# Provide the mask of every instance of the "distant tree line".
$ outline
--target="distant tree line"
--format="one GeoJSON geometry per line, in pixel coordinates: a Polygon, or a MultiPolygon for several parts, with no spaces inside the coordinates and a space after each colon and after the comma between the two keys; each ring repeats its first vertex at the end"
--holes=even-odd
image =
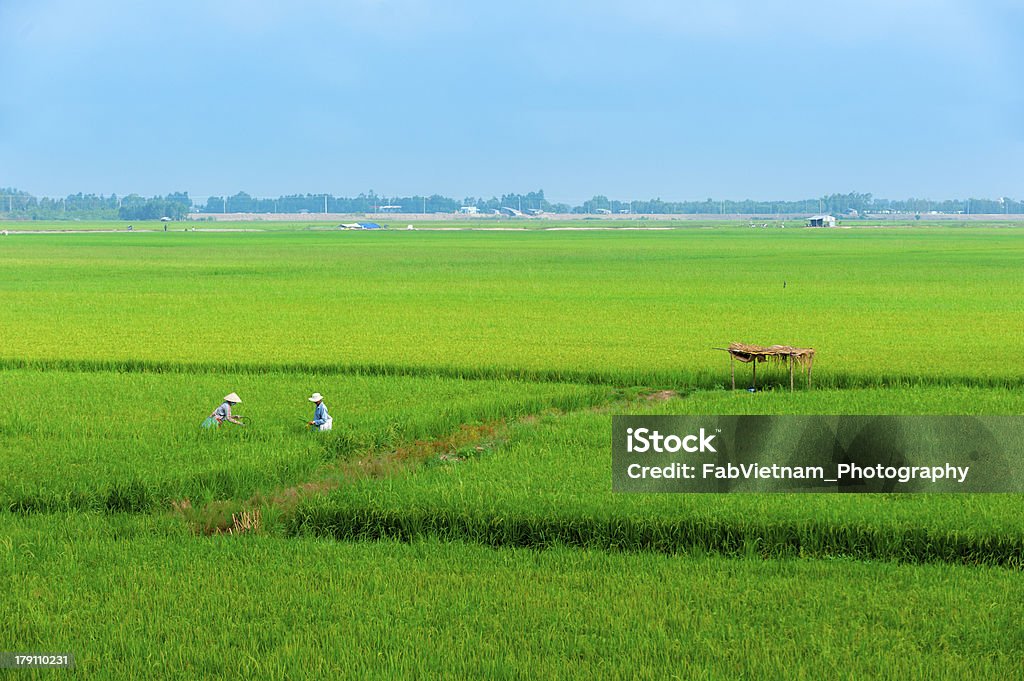
{"type": "Polygon", "coordinates": [[[1001,213],[1024,214],[1024,202],[1006,197],[994,200],[976,198],[938,201],[912,198],[902,200],[876,199],[869,193],[855,193],[833,194],[815,199],[791,201],[718,200],[710,198],[702,201],[667,202],[660,199],[625,201],[608,199],[604,196],[597,196],[572,209],[573,213],[589,214],[600,212],[650,214],[733,214],[756,215],[821,213],[842,216],[855,212],[859,215],[885,212],[916,214],[935,212],[954,214],[963,213],[992,214],[1001,213]]]}
{"type": "Polygon", "coordinates": [[[114,193],[108,196],[78,193],[59,198],[44,197],[38,198],[26,192],[11,188],[0,188],[0,215],[11,218],[45,220],[76,219],[103,220],[156,220],[166,217],[176,220],[184,219],[192,209],[192,202],[186,191],[147,198],[135,194],[119,197],[114,193]]]}
{"type": "Polygon", "coordinates": [[[231,196],[212,196],[202,205],[196,207],[197,212],[212,213],[300,213],[372,213],[384,210],[407,213],[453,213],[465,206],[472,206],[481,211],[498,210],[503,207],[509,207],[524,211],[537,210],[548,212],[572,212],[573,208],[567,204],[554,204],[547,201],[542,190],[525,194],[505,194],[500,198],[481,199],[470,197],[460,200],[434,194],[430,196],[382,196],[371,190],[352,198],[338,197],[328,194],[287,195],[276,198],[256,198],[243,191],[231,196]]]}
{"type": "Polygon", "coordinates": [[[607,212],[619,214],[734,214],[757,215],[824,213],[843,216],[887,213],[919,214],[931,212],[973,214],[1024,213],[1024,202],[1006,197],[998,199],[974,198],[937,201],[913,198],[900,200],[878,199],[867,193],[833,194],[813,199],[768,201],[707,199],[702,201],[622,200],[597,195],[577,206],[547,201],[543,190],[522,194],[510,193],[488,198],[467,197],[459,200],[435,194],[430,196],[382,196],[371,190],[354,197],[337,197],[330,194],[298,194],[269,198],[254,197],[242,191],[230,196],[212,196],[202,203],[195,203],[185,191],[147,198],[134,194],[121,197],[79,193],[58,198],[38,197],[14,188],[0,188],[0,216],[19,219],[90,219],[153,220],[166,217],[175,220],[184,219],[188,213],[370,213],[388,211],[407,213],[453,213],[464,207],[472,207],[483,213],[509,208],[526,213],[536,212],[590,214],[607,212]]]}

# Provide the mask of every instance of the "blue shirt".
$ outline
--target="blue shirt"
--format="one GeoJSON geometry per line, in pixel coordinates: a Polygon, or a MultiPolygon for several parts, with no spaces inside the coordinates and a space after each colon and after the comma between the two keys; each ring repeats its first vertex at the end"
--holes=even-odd
{"type": "Polygon", "coordinates": [[[223,402],[214,412],[213,416],[219,421],[229,420],[231,416],[231,407],[229,402],[223,402]]]}
{"type": "Polygon", "coordinates": [[[313,425],[318,426],[322,425],[331,418],[328,413],[327,409],[323,402],[320,402],[316,407],[314,415],[313,425]]]}

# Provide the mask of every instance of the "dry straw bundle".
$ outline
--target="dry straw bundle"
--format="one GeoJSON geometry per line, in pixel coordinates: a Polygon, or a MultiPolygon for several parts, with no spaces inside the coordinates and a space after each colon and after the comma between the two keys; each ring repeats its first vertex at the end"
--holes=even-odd
{"type": "Polygon", "coordinates": [[[746,363],[754,361],[761,362],[769,361],[786,362],[791,359],[806,367],[812,365],[815,352],[814,348],[798,348],[786,345],[759,346],[752,344],[732,342],[726,350],[736,359],[746,363]]]}

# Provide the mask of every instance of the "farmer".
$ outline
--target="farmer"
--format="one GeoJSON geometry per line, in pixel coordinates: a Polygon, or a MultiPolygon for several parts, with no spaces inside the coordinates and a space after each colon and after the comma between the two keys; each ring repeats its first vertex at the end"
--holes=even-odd
{"type": "Polygon", "coordinates": [[[241,402],[241,400],[237,394],[233,392],[223,398],[224,400],[222,404],[216,408],[204,422],[202,426],[208,428],[214,425],[219,426],[222,422],[226,421],[243,426],[246,425],[240,421],[241,416],[236,416],[232,414],[232,406],[241,402]]]}
{"type": "Polygon", "coordinates": [[[332,425],[333,419],[329,414],[326,407],[323,403],[323,396],[318,392],[314,392],[308,400],[316,404],[313,420],[307,423],[313,429],[317,429],[321,431],[327,431],[332,430],[332,425]]]}

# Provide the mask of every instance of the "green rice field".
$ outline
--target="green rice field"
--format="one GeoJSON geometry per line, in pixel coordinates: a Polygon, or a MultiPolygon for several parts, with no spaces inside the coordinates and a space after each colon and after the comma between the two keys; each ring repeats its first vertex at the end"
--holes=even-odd
{"type": "Polygon", "coordinates": [[[734,340],[769,343],[781,340],[816,347],[821,357],[814,374],[822,385],[841,387],[897,381],[1012,385],[1019,377],[1006,362],[1024,349],[1019,301],[1024,295],[1021,234],[1017,229],[904,229],[884,230],[682,230],[666,232],[381,232],[233,234],[172,233],[10,236],[3,244],[4,305],[0,320],[19,329],[4,339],[4,362],[91,362],[116,368],[118,362],[188,364],[228,368],[353,368],[446,371],[466,376],[513,375],[620,383],[721,386],[729,371],[726,356],[711,350],[734,340]]]}
{"type": "Polygon", "coordinates": [[[592,677],[623,678],[861,678],[872,675],[906,678],[1013,678],[1019,671],[1024,585],[1018,572],[988,567],[889,564],[868,561],[737,558],[703,555],[626,554],[588,549],[493,549],[472,543],[429,540],[342,543],[305,538],[286,539],[273,536],[193,537],[171,522],[121,516],[61,515],[0,518],[0,562],[6,578],[0,585],[0,635],[7,645],[33,645],[77,651],[79,675],[186,679],[204,677],[312,678],[423,676],[453,678],[592,677]]]}
{"type": "MultiPolygon", "coordinates": [[[[1019,678],[1024,657],[1024,522],[1020,494],[616,494],[611,491],[612,414],[1021,414],[1024,409],[1024,275],[1024,226],[923,226],[839,230],[755,229],[729,224],[693,224],[667,230],[388,231],[347,232],[287,223],[262,232],[201,231],[141,224],[135,233],[11,234],[0,243],[0,650],[74,653],[76,675],[142,678],[260,677],[649,678],[1019,678]],[[730,362],[720,348],[733,341],[815,347],[813,388],[788,391],[788,374],[778,367],[757,371],[761,392],[730,391],[730,362]],[[248,426],[202,430],[199,423],[233,390],[248,426]],[[321,391],[335,420],[332,432],[309,432],[310,392],[321,391]]],[[[751,379],[744,365],[736,373],[739,388],[751,379]]]]}
{"type": "Polygon", "coordinates": [[[461,424],[514,418],[554,408],[574,410],[607,401],[613,390],[602,386],[405,376],[286,374],[183,374],[7,370],[0,373],[4,386],[0,420],[0,444],[6,470],[0,485],[0,506],[23,510],[155,510],[187,497],[193,502],[249,496],[306,480],[325,464],[375,450],[390,450],[403,443],[456,431],[461,424]],[[215,433],[197,428],[199,424],[220,402],[220,397],[233,390],[246,396],[237,409],[249,426],[215,433]],[[308,433],[305,397],[316,389],[331,395],[331,408],[338,414],[331,433],[308,433]],[[61,419],[40,418],[40,409],[53,395],[60,395],[61,419]]]}

